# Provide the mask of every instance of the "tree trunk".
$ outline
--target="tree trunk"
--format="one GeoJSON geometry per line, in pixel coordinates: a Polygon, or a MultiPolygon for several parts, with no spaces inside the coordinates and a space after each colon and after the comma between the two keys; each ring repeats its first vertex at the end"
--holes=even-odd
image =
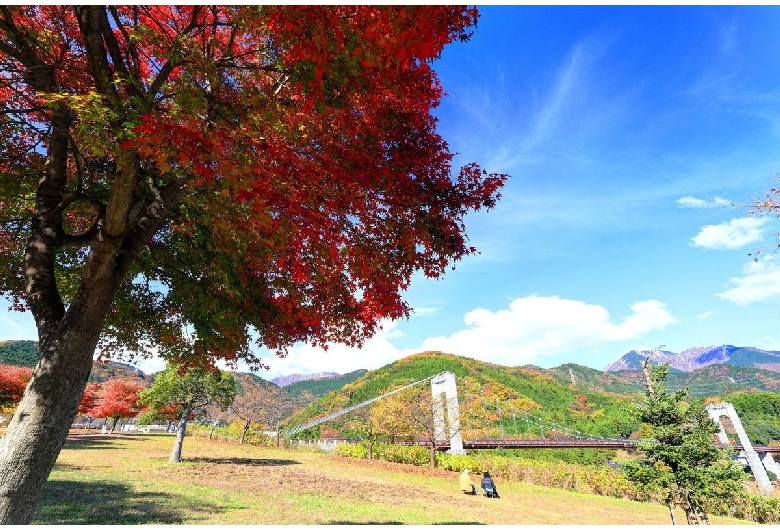
{"type": "Polygon", "coordinates": [[[181,458],[182,447],[185,435],[187,423],[192,409],[191,407],[185,407],[180,420],[177,430],[177,434],[175,444],[170,457],[169,461],[176,463],[180,462],[181,458]]]}
{"type": "Polygon", "coordinates": [[[434,443],[432,443],[430,451],[430,467],[435,469],[436,465],[435,455],[436,453],[436,447],[434,443]]]}
{"type": "Polygon", "coordinates": [[[250,427],[251,423],[252,422],[247,420],[242,430],[242,435],[241,433],[239,444],[243,444],[245,440],[245,437],[250,427]]]}
{"type": "Polygon", "coordinates": [[[709,525],[710,523],[705,511],[698,502],[692,500],[689,494],[689,501],[691,508],[695,515],[701,523],[705,525],[709,525]]]}
{"type": "Polygon", "coordinates": [[[0,524],[25,524],[29,523],[41,492],[63,446],[76,413],[92,367],[92,361],[103,317],[96,319],[99,325],[89,325],[82,322],[69,327],[64,322],[62,332],[39,338],[41,356],[22,399],[0,443],[0,524]]]}
{"type": "Polygon", "coordinates": [[[692,507],[688,503],[684,503],[683,508],[685,512],[687,523],[689,525],[699,525],[699,521],[692,507]]]}

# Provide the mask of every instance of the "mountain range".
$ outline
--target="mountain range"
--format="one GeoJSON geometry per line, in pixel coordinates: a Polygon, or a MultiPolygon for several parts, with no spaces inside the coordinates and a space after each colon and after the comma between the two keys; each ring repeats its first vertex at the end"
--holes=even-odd
{"type": "MultiPolygon", "coordinates": [[[[721,395],[742,390],[780,392],[780,352],[728,345],[689,348],[678,353],[663,350],[652,355],[651,361],[657,363],[669,362],[671,369],[667,383],[670,389],[687,387],[692,396],[703,397],[721,395]]],[[[572,363],[545,369],[530,365],[520,367],[528,372],[551,378],[564,385],[571,385],[582,391],[605,392],[615,395],[626,395],[644,391],[640,367],[650,351],[632,350],[607,366],[603,371],[572,363]]],[[[271,379],[270,383],[283,389],[290,395],[306,394],[314,399],[340,389],[363,377],[375,377],[378,372],[361,369],[345,374],[326,372],[307,374],[292,374],[271,379]]],[[[94,363],[90,381],[101,382],[112,378],[133,379],[148,388],[155,374],[146,374],[134,367],[123,363],[94,363]]],[[[32,341],[0,341],[0,364],[23,366],[33,366],[37,360],[37,343],[32,341]]],[[[508,370],[515,368],[503,367],[508,370]]]]}
{"type": "Polygon", "coordinates": [[[281,387],[285,387],[301,381],[317,380],[322,379],[338,377],[340,374],[333,372],[318,372],[320,373],[303,374],[297,373],[276,377],[270,380],[273,383],[281,387]]]}
{"type": "Polygon", "coordinates": [[[780,352],[763,350],[752,347],[741,347],[729,345],[718,345],[720,346],[693,347],[678,353],[667,351],[657,351],[651,355],[651,351],[643,350],[632,350],[614,362],[605,367],[604,372],[617,372],[629,370],[633,371],[641,370],[642,363],[650,354],[650,361],[659,364],[669,362],[670,369],[686,372],[691,372],[714,364],[747,367],[776,372],[780,372],[780,352]]]}

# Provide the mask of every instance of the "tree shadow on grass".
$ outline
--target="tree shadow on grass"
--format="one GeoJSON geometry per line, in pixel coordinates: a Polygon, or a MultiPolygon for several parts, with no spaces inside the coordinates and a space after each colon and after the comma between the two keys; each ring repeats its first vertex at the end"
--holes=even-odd
{"type": "Polygon", "coordinates": [[[67,438],[63,448],[70,449],[100,449],[104,448],[112,443],[112,441],[109,437],[97,435],[98,436],[86,436],[72,437],[67,438]]]}
{"type": "Polygon", "coordinates": [[[367,522],[343,521],[330,521],[323,524],[332,525],[403,525],[404,523],[396,521],[389,521],[367,522]]]}
{"type": "MultiPolygon", "coordinates": [[[[361,522],[349,521],[329,521],[326,525],[403,525],[404,523],[396,521],[361,522]]],[[[483,525],[483,523],[472,521],[454,521],[452,522],[433,523],[432,526],[435,525],[483,525]]]]}
{"type": "Polygon", "coordinates": [[[221,506],[201,500],[194,507],[178,495],[155,492],[136,492],[126,485],[107,481],[85,482],[62,480],[50,480],[44,487],[40,500],[33,516],[32,524],[183,524],[185,512],[188,523],[193,521],[193,512],[202,512],[213,514],[222,510],[221,506]]]}
{"type": "Polygon", "coordinates": [[[302,463],[294,460],[280,459],[241,458],[235,457],[214,458],[204,457],[194,457],[192,458],[184,458],[181,460],[185,462],[202,463],[227,464],[231,464],[251,466],[257,466],[270,467],[277,466],[298,465],[302,463]]]}
{"type": "Polygon", "coordinates": [[[97,449],[106,447],[108,445],[114,444],[119,441],[134,441],[143,440],[144,438],[140,436],[126,435],[93,434],[87,435],[69,435],[65,442],[64,448],[77,449],[97,449]]]}

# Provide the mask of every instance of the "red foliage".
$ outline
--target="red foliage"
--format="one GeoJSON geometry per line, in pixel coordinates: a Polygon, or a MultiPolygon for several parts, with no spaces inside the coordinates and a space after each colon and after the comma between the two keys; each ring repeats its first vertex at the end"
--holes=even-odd
{"type": "Polygon", "coordinates": [[[116,380],[110,380],[103,384],[102,393],[96,405],[88,411],[89,415],[96,418],[100,418],[113,419],[115,424],[120,418],[125,418],[134,417],[140,410],[138,403],[138,393],[144,389],[140,384],[128,381],[114,379],[116,380]]]}
{"type": "MultiPolygon", "coordinates": [[[[174,362],[200,363],[209,356],[262,364],[250,351],[250,342],[282,353],[294,342],[361,344],[377,330],[382,320],[407,317],[411,309],[401,296],[416,270],[437,278],[454,262],[476,251],[466,240],[464,217],[468,212],[494,206],[507,175],[489,174],[473,163],[454,171],[448,146],[437,132],[433,110],[445,94],[431,65],[450,41],[467,41],[478,16],[476,9],[456,6],[215,6],[127,5],[108,8],[100,6],[11,6],[0,15],[0,39],[12,43],[0,50],[0,97],[6,110],[0,123],[0,215],[23,219],[21,198],[34,195],[43,165],[42,151],[53,150],[59,137],[65,160],[50,195],[71,208],[38,208],[63,217],[44,226],[74,226],[58,240],[96,248],[100,229],[117,244],[121,257],[94,258],[95,263],[123,263],[135,259],[133,270],[166,289],[153,293],[145,286],[125,284],[115,298],[103,333],[105,351],[138,351],[151,343],[163,349],[174,362]],[[194,330],[200,343],[195,350],[180,347],[183,326],[194,330]],[[6,180],[29,190],[4,194],[6,180]],[[65,108],[69,113],[57,122],[54,117],[65,108]]],[[[21,248],[27,235],[17,230],[4,234],[0,224],[0,288],[25,298],[21,248]]],[[[64,253],[57,265],[73,270],[74,285],[81,270],[75,257],[90,252],[64,253]]]]}
{"type": "Polygon", "coordinates": [[[92,409],[96,407],[98,399],[98,394],[103,386],[98,383],[93,383],[88,385],[83,394],[76,414],[89,415],[92,409]]]}
{"type": "Polygon", "coordinates": [[[0,365],[0,406],[16,404],[20,401],[27,385],[31,377],[31,368],[5,365],[0,365]]]}

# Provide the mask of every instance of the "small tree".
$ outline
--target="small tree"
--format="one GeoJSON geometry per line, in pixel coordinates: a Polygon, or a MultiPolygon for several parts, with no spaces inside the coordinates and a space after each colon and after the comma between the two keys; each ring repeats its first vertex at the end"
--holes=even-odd
{"type": "Polygon", "coordinates": [[[204,412],[207,405],[216,404],[224,411],[233,401],[236,393],[234,378],[229,372],[223,372],[215,368],[208,369],[200,367],[186,367],[173,364],[169,364],[165,371],[157,375],[151,388],[141,393],[141,403],[149,407],[147,414],[154,417],[167,407],[181,407],[181,414],[177,431],[176,441],[170,458],[170,462],[180,462],[182,447],[188,421],[195,415],[204,412]]]}
{"type": "Polygon", "coordinates": [[[103,394],[98,400],[97,405],[87,412],[90,416],[98,418],[104,418],[112,421],[110,433],[113,433],[120,420],[124,418],[134,417],[141,409],[138,405],[139,393],[144,389],[140,384],[123,380],[110,380],[103,384],[103,394]]]}
{"type": "Polygon", "coordinates": [[[241,374],[238,379],[237,393],[229,411],[244,422],[239,443],[243,444],[252,423],[264,426],[275,431],[275,444],[279,445],[280,424],[298,409],[314,400],[309,393],[293,394],[286,390],[250,374],[241,374]]]}
{"type": "MultiPolygon", "coordinates": [[[[410,389],[399,394],[403,401],[404,405],[396,411],[396,420],[400,419],[412,429],[418,438],[423,440],[430,447],[430,467],[434,468],[436,464],[435,456],[436,452],[446,441],[439,438],[440,434],[434,411],[434,399],[441,400],[437,405],[443,408],[445,412],[449,409],[447,397],[443,394],[434,398],[429,387],[410,389]]],[[[449,418],[445,416],[444,431],[447,437],[456,432],[460,432],[459,428],[453,429],[449,418]]]]}
{"type": "Polygon", "coordinates": [[[652,365],[647,358],[643,364],[646,390],[644,399],[636,405],[636,411],[643,424],[643,431],[647,438],[636,444],[643,454],[639,460],[627,463],[624,467],[627,478],[645,490],[662,491],[670,511],[671,522],[675,524],[673,510],[676,505],[684,510],[688,524],[708,524],[707,507],[716,499],[720,502],[727,502],[741,491],[744,474],[739,465],[730,459],[728,451],[713,444],[719,427],[708,415],[699,402],[686,402],[687,388],[673,393],[666,393],[665,384],[669,371],[669,364],[652,365]]]}

